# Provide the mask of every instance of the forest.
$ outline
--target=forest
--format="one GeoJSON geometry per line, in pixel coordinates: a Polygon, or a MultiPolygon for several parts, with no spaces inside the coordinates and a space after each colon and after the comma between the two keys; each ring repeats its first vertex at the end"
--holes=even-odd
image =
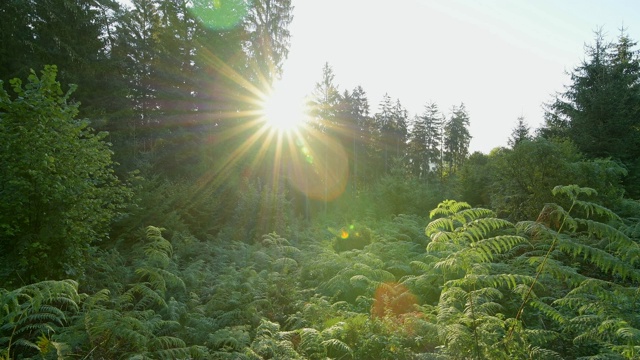
{"type": "Polygon", "coordinates": [[[318,81],[306,104],[308,119],[294,131],[281,131],[266,125],[261,109],[264,97],[280,75],[288,53],[293,7],[290,0],[132,0],[129,6],[114,0],[5,0],[0,5],[0,359],[638,359],[640,353],[640,51],[624,29],[611,40],[599,30],[586,43],[583,62],[570,67],[570,81],[561,92],[549,94],[543,126],[533,130],[524,117],[515,118],[508,146],[497,146],[489,153],[469,152],[471,114],[462,102],[448,111],[426,101],[423,113],[410,115],[399,100],[386,95],[373,105],[362,87],[341,91],[330,63],[318,70],[318,81]]]}

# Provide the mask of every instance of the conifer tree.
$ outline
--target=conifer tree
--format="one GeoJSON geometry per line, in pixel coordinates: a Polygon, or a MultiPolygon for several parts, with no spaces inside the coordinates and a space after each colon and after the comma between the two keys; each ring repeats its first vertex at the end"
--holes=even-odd
{"type": "Polygon", "coordinates": [[[408,131],[407,128],[408,114],[406,110],[397,99],[394,103],[389,95],[385,94],[379,106],[379,112],[375,114],[375,118],[378,129],[380,147],[381,147],[383,167],[384,173],[388,173],[391,169],[392,160],[395,158],[401,158],[404,156],[408,131]]]}
{"type": "Polygon", "coordinates": [[[268,86],[282,74],[282,65],[288,54],[289,40],[290,38],[289,25],[293,19],[292,12],[291,0],[250,0],[248,13],[245,19],[245,27],[248,31],[249,43],[248,55],[252,60],[255,65],[256,76],[256,80],[265,82],[268,86]]]}
{"type": "Polygon", "coordinates": [[[459,106],[453,106],[451,116],[444,125],[443,131],[444,139],[443,147],[444,159],[447,165],[449,174],[455,173],[465,160],[468,154],[468,150],[471,137],[469,130],[469,116],[463,103],[459,106]]]}
{"type": "Polygon", "coordinates": [[[358,85],[351,93],[345,90],[341,98],[339,117],[338,115],[339,125],[338,134],[345,148],[350,154],[350,170],[353,190],[356,190],[360,179],[360,175],[363,171],[363,164],[367,164],[366,157],[366,144],[368,136],[367,128],[370,122],[369,115],[369,106],[366,94],[362,87],[358,85]]]}
{"type": "Polygon", "coordinates": [[[601,30],[596,33],[595,42],[585,48],[586,58],[571,74],[571,83],[563,93],[557,94],[555,100],[547,106],[545,125],[541,132],[545,137],[564,136],[575,142],[581,152],[591,158],[614,158],[625,164],[632,171],[626,181],[627,191],[634,196],[640,195],[640,189],[634,181],[638,175],[638,160],[640,153],[640,58],[637,50],[632,49],[637,45],[623,30],[615,43],[606,41],[601,30]]]}
{"type": "Polygon", "coordinates": [[[416,116],[413,121],[413,125],[408,146],[414,175],[421,179],[425,179],[435,166],[440,163],[440,147],[441,131],[443,122],[443,118],[436,103],[429,103],[425,105],[425,109],[422,115],[416,116]]]}
{"type": "Polygon", "coordinates": [[[0,5],[0,33],[2,37],[0,44],[0,79],[25,78],[29,75],[31,69],[41,69],[46,65],[57,65],[59,70],[58,77],[63,84],[75,84],[79,87],[73,95],[73,99],[82,103],[81,116],[88,116],[95,120],[110,111],[111,98],[118,89],[113,79],[117,74],[117,63],[110,55],[111,38],[110,30],[115,14],[119,7],[117,2],[110,0],[40,0],[38,1],[3,1],[0,5]]]}
{"type": "Polygon", "coordinates": [[[508,140],[508,145],[513,148],[515,146],[519,143],[526,140],[531,140],[532,138],[530,134],[530,127],[526,122],[524,117],[520,116],[517,120],[517,125],[512,131],[510,138],[508,140]]]}

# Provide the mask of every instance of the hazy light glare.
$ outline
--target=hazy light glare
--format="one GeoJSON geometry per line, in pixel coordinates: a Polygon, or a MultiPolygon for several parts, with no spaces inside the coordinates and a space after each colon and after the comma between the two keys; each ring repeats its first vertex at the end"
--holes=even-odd
{"type": "Polygon", "coordinates": [[[342,145],[336,139],[312,129],[305,129],[308,139],[302,144],[296,144],[296,149],[291,150],[287,168],[289,182],[298,191],[313,199],[328,201],[334,200],[342,194],[346,188],[349,175],[348,156],[342,145]]]}
{"type": "Polygon", "coordinates": [[[275,88],[272,92],[264,101],[262,105],[265,120],[268,126],[280,132],[288,132],[296,129],[303,123],[306,116],[303,104],[303,100],[292,94],[280,89],[275,88]]]}

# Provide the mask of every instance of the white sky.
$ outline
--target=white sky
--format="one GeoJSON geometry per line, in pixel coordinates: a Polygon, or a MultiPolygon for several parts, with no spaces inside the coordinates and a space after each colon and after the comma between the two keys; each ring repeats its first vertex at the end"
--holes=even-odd
{"type": "Polygon", "coordinates": [[[290,28],[292,37],[289,56],[284,65],[283,87],[297,94],[309,94],[320,79],[325,61],[333,68],[336,83],[341,91],[352,90],[359,85],[366,91],[373,115],[385,92],[399,100],[412,116],[423,111],[425,103],[434,101],[447,115],[452,106],[464,102],[470,116],[471,151],[488,152],[496,146],[505,146],[518,116],[523,115],[534,130],[542,123],[542,103],[548,101],[570,81],[564,71],[570,71],[584,59],[584,44],[593,42],[595,29],[603,26],[608,40],[615,40],[623,24],[633,40],[640,41],[640,0],[539,0],[533,1],[499,0],[402,0],[390,1],[368,0],[293,0],[294,18],[290,28]]]}

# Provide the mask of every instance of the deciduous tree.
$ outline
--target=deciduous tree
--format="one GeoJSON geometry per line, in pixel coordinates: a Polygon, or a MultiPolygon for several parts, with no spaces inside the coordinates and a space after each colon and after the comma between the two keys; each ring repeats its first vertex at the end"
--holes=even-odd
{"type": "Polygon", "coordinates": [[[61,278],[80,275],[81,266],[86,258],[88,247],[94,242],[107,237],[109,224],[127,197],[127,190],[113,173],[112,151],[104,140],[106,133],[94,133],[86,120],[76,119],[79,105],[68,102],[74,88],[64,93],[56,80],[57,68],[47,65],[39,78],[33,70],[25,85],[17,78],[9,81],[15,95],[11,97],[5,89],[0,90],[0,257],[3,264],[1,278],[6,281],[19,277],[25,281],[61,278]]]}

